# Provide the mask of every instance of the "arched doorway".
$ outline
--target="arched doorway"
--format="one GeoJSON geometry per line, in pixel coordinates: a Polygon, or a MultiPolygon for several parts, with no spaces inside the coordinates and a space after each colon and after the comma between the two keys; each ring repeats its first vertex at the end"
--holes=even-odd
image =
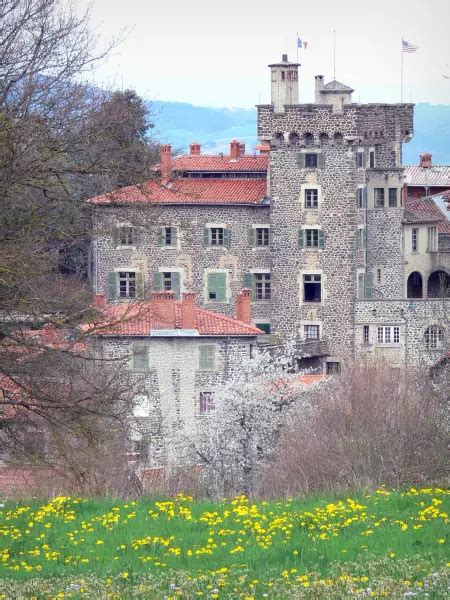
{"type": "Polygon", "coordinates": [[[427,294],[429,298],[437,298],[448,297],[450,292],[450,277],[445,271],[439,270],[434,272],[429,276],[428,281],[427,290],[427,294]]]}
{"type": "Polygon", "coordinates": [[[409,276],[407,282],[407,298],[423,298],[423,282],[421,274],[418,272],[412,272],[409,276]]]}

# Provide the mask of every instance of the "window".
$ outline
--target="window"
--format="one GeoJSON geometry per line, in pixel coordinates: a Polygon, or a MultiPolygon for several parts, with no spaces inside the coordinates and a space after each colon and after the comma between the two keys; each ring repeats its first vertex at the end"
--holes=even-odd
{"type": "Polygon", "coordinates": [[[357,168],[363,168],[364,166],[364,151],[362,150],[358,150],[356,156],[356,164],[357,168]]]}
{"type": "Polygon", "coordinates": [[[374,206],[377,208],[384,207],[385,192],[384,188],[374,188],[374,206]]]}
{"type": "Polygon", "coordinates": [[[389,194],[389,207],[397,207],[397,204],[398,192],[397,188],[389,188],[388,192],[389,194]]]}
{"type": "Polygon", "coordinates": [[[136,272],[118,272],[119,290],[119,298],[125,299],[130,298],[136,298],[136,272]]]}
{"type": "Polygon", "coordinates": [[[271,332],[271,327],[270,323],[266,322],[255,322],[255,326],[263,331],[265,332],[263,333],[270,334],[271,332]]]}
{"type": "Polygon", "coordinates": [[[305,168],[317,168],[318,164],[318,157],[316,153],[306,153],[305,156],[305,168]]]}
{"type": "Polygon", "coordinates": [[[285,71],[281,71],[281,78],[283,82],[285,79],[285,71]]]}
{"type": "Polygon", "coordinates": [[[199,346],[199,370],[206,371],[210,371],[214,370],[215,366],[215,348],[214,344],[204,344],[199,346]]]}
{"type": "Polygon", "coordinates": [[[362,299],[363,298],[373,298],[373,273],[358,273],[358,283],[357,290],[358,298],[362,299]]]}
{"type": "Polygon", "coordinates": [[[227,298],[227,273],[207,273],[207,301],[216,302],[226,302],[227,298]]]}
{"type": "Polygon", "coordinates": [[[215,409],[214,392],[210,391],[204,391],[199,393],[199,411],[200,415],[205,415],[211,412],[215,409]]]}
{"type": "Polygon", "coordinates": [[[204,234],[204,241],[206,246],[217,247],[222,247],[229,246],[229,231],[224,227],[206,227],[204,234]]]}
{"type": "Polygon", "coordinates": [[[304,339],[307,340],[319,340],[320,338],[320,326],[318,325],[305,325],[304,328],[304,339]]]}
{"type": "Polygon", "coordinates": [[[440,326],[436,325],[432,325],[425,330],[424,337],[424,344],[425,348],[430,349],[442,349],[444,346],[444,330],[440,326]]]}
{"type": "Polygon", "coordinates": [[[329,374],[340,374],[341,372],[341,364],[338,362],[327,362],[326,365],[326,373],[329,374]]]}
{"type": "Polygon", "coordinates": [[[363,328],[363,342],[364,344],[368,344],[370,339],[370,330],[369,325],[364,325],[363,328]]]}
{"type": "Polygon", "coordinates": [[[412,244],[411,248],[412,252],[417,252],[418,250],[418,239],[419,229],[417,228],[412,228],[412,244]]]}
{"type": "Polygon", "coordinates": [[[363,187],[359,187],[357,191],[357,205],[359,209],[365,208],[367,204],[367,189],[363,187]]]}
{"type": "Polygon", "coordinates": [[[132,348],[132,369],[136,371],[143,371],[148,370],[149,366],[149,348],[147,343],[143,342],[134,342],[132,348]]]}
{"type": "Polygon", "coordinates": [[[315,302],[313,303],[321,302],[321,275],[307,275],[303,275],[304,298],[304,302],[315,302]]]}
{"type": "Polygon", "coordinates": [[[362,227],[358,229],[358,249],[361,250],[365,249],[365,229],[362,227]]]}
{"type": "Polygon", "coordinates": [[[148,396],[144,394],[139,394],[134,397],[133,402],[133,417],[141,417],[145,418],[150,416],[150,401],[148,396]]]}
{"type": "Polygon", "coordinates": [[[369,152],[369,168],[374,168],[375,166],[375,150],[373,149],[372,148],[369,152]]]}
{"type": "Polygon", "coordinates": [[[400,326],[377,326],[377,341],[378,345],[398,345],[400,342],[400,326]]]}
{"type": "Polygon", "coordinates": [[[271,296],[271,278],[270,273],[254,273],[254,292],[255,300],[270,300],[271,296]]]}
{"type": "Polygon", "coordinates": [[[427,251],[430,252],[436,252],[438,249],[438,242],[437,227],[435,226],[432,226],[428,227],[428,244],[427,251]]]}
{"type": "Polygon", "coordinates": [[[176,227],[165,226],[160,228],[159,239],[160,246],[167,247],[176,247],[177,245],[178,232],[176,227]]]}
{"type": "Polygon", "coordinates": [[[299,230],[299,248],[324,248],[324,233],[322,229],[316,229],[307,228],[299,230]]]}
{"type": "Polygon", "coordinates": [[[123,247],[133,246],[135,242],[135,238],[134,231],[133,227],[129,226],[120,226],[117,230],[117,246],[125,246],[123,247]]]}
{"type": "Polygon", "coordinates": [[[177,271],[166,271],[154,273],[154,280],[153,285],[154,291],[172,291],[175,293],[175,297],[178,299],[180,298],[181,288],[181,273],[177,271]]]}
{"type": "Polygon", "coordinates": [[[317,209],[318,207],[318,189],[305,189],[305,208],[313,209],[317,209]]]}
{"type": "Polygon", "coordinates": [[[270,231],[269,227],[258,227],[254,228],[255,246],[260,247],[269,246],[270,242],[270,231]]]}

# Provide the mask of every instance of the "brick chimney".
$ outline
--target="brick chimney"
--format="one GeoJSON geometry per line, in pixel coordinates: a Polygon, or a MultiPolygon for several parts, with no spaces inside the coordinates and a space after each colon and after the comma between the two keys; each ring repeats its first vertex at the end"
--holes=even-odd
{"type": "Polygon", "coordinates": [[[245,156],[245,152],[246,148],[245,143],[240,143],[239,146],[239,156],[241,157],[245,156]]]}
{"type": "Polygon", "coordinates": [[[171,291],[164,291],[160,292],[152,292],[151,297],[151,311],[153,323],[157,328],[170,329],[175,329],[175,292],[171,291]]]}
{"type": "Polygon", "coordinates": [[[161,173],[162,183],[166,183],[170,180],[171,176],[171,145],[166,144],[161,146],[161,173]]]}
{"type": "Polygon", "coordinates": [[[239,141],[233,139],[230,143],[230,160],[233,161],[238,161],[240,156],[240,145],[239,141]]]}
{"type": "Polygon", "coordinates": [[[189,147],[190,149],[190,155],[193,156],[197,156],[201,155],[201,146],[200,144],[196,142],[192,142],[189,147]]]}
{"type": "Polygon", "coordinates": [[[105,305],[106,307],[106,296],[103,294],[96,294],[94,297],[94,307],[97,308],[103,308],[105,305]]]}
{"type": "Polygon", "coordinates": [[[425,168],[432,168],[432,154],[430,153],[423,153],[421,154],[420,155],[420,167],[425,168]]]}
{"type": "Polygon", "coordinates": [[[237,296],[236,305],[236,318],[241,321],[247,324],[251,324],[251,298],[249,289],[242,289],[237,296]]]}
{"type": "Polygon", "coordinates": [[[184,292],[182,295],[182,325],[181,323],[183,329],[197,329],[196,308],[196,296],[194,292],[184,292]]]}

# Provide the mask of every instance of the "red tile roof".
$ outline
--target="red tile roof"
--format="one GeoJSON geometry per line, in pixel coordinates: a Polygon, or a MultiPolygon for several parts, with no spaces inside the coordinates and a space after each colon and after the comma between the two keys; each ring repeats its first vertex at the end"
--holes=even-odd
{"type": "Polygon", "coordinates": [[[419,220],[415,221],[419,223],[420,217],[425,217],[431,221],[439,223],[438,228],[439,233],[443,233],[450,234],[450,222],[436,204],[431,197],[426,197],[412,200],[408,200],[406,207],[406,218],[408,219],[408,213],[413,213],[412,217],[418,216],[419,220]]]}
{"type": "MultiPolygon", "coordinates": [[[[267,172],[268,164],[268,155],[245,155],[236,160],[231,160],[230,155],[184,155],[172,158],[171,167],[173,171],[192,172],[267,172]]],[[[162,165],[156,165],[155,170],[160,170],[162,165]]]]}
{"type": "Polygon", "coordinates": [[[166,330],[168,336],[178,331],[181,336],[183,330],[197,330],[200,336],[255,336],[263,333],[260,329],[231,317],[203,309],[193,304],[193,322],[189,323],[183,322],[183,304],[186,300],[178,301],[172,299],[158,300],[158,296],[169,295],[169,293],[154,293],[152,301],[136,301],[132,303],[114,304],[105,304],[99,308],[99,319],[82,327],[83,331],[88,335],[109,336],[148,336],[153,332],[160,330],[166,330]]]}
{"type": "Polygon", "coordinates": [[[416,165],[414,166],[405,166],[404,171],[405,179],[407,186],[448,187],[450,187],[450,166],[435,166],[428,168],[416,165]]]}
{"type": "Polygon", "coordinates": [[[259,204],[266,197],[266,179],[200,179],[181,178],[164,185],[158,181],[152,180],[140,185],[125,187],[113,192],[92,198],[88,202],[95,205],[112,204],[145,203],[168,204],[259,204]]]}

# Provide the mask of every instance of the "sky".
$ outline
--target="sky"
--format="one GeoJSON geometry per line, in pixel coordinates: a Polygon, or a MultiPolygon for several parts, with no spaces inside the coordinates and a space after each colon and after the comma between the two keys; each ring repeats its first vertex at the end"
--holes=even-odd
{"type": "Polygon", "coordinates": [[[298,57],[301,64],[299,78],[300,102],[313,102],[315,74],[324,74],[326,81],[333,79],[333,29],[336,33],[336,79],[355,88],[353,102],[400,102],[401,38],[420,47],[415,54],[404,54],[404,101],[450,104],[450,79],[445,79],[442,74],[450,76],[450,0],[378,0],[371,2],[360,0],[295,0],[280,1],[232,0],[217,2],[210,0],[177,0],[153,2],[149,0],[93,0],[91,24],[103,41],[118,36],[124,39],[106,61],[91,75],[96,83],[122,88],[134,88],[143,97],[156,100],[188,102],[196,105],[222,107],[250,107],[256,104],[270,102],[269,63],[279,61],[286,50],[290,60],[296,60],[296,34],[309,43],[306,50],[300,49],[298,57]]]}

